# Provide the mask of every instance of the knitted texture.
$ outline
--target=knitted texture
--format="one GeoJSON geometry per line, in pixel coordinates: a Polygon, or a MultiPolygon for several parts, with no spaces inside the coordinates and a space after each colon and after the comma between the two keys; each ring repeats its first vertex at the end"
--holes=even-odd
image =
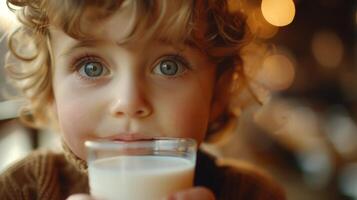
{"type": "Polygon", "coordinates": [[[88,167],[86,161],[83,160],[74,154],[73,152],[63,140],[61,141],[64,154],[65,157],[67,161],[73,165],[78,171],[86,175],[87,175],[88,171],[88,167]]]}
{"type": "Polygon", "coordinates": [[[64,199],[71,194],[88,191],[88,182],[87,177],[81,174],[75,169],[73,165],[68,163],[62,154],[45,151],[35,151],[24,159],[18,162],[9,168],[3,173],[0,176],[0,200],[60,200],[64,199]]]}

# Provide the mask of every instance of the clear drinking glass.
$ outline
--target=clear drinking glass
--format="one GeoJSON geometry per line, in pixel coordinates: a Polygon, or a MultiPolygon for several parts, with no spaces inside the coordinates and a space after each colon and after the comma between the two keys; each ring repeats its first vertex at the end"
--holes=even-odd
{"type": "Polygon", "coordinates": [[[172,193],[192,187],[196,160],[197,145],[195,140],[183,138],[156,138],[151,140],[129,141],[86,141],[88,167],[90,191],[91,195],[98,198],[108,200],[158,200],[163,198],[172,193]]]}

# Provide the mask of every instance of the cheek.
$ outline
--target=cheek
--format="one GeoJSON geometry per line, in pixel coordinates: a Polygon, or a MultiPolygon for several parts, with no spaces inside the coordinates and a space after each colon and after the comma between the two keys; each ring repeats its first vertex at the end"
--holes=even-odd
{"type": "Polygon", "coordinates": [[[196,139],[199,143],[202,142],[205,136],[207,129],[210,110],[209,102],[208,98],[203,101],[200,101],[201,98],[194,98],[190,99],[186,99],[181,101],[176,102],[172,102],[167,111],[162,114],[164,120],[166,120],[164,126],[171,131],[167,131],[168,136],[175,137],[187,137],[196,139]]]}
{"type": "Polygon", "coordinates": [[[173,117],[173,121],[175,124],[176,130],[181,130],[178,134],[182,137],[188,137],[193,138],[200,142],[202,141],[205,136],[206,131],[208,123],[208,120],[207,113],[200,110],[196,108],[197,109],[192,109],[182,108],[182,109],[178,111],[178,115],[175,117],[173,117]]]}
{"type": "Polygon", "coordinates": [[[60,104],[63,102],[59,102],[57,105],[59,125],[60,125],[63,138],[72,151],[78,156],[82,158],[84,157],[84,153],[83,148],[81,142],[83,138],[82,133],[85,132],[88,127],[83,125],[83,122],[85,118],[82,111],[80,106],[76,103],[60,104]]]}
{"type": "Polygon", "coordinates": [[[88,109],[83,108],[83,104],[76,102],[69,102],[71,103],[63,104],[59,103],[58,108],[58,115],[59,121],[63,131],[66,133],[73,133],[84,132],[82,131],[77,131],[86,128],[89,124],[84,122],[89,121],[88,117],[89,115],[84,111],[88,109]],[[86,124],[86,126],[83,125],[86,124]]]}
{"type": "Polygon", "coordinates": [[[99,118],[97,108],[90,105],[94,105],[88,100],[83,99],[67,98],[60,98],[68,95],[58,95],[56,98],[58,118],[63,138],[67,144],[75,154],[83,159],[85,156],[84,141],[88,139],[91,135],[92,130],[96,126],[97,118],[99,118]]]}

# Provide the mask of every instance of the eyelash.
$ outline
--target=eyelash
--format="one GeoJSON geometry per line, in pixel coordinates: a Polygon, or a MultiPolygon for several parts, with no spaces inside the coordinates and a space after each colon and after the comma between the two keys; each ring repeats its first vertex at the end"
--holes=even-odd
{"type": "MultiPolygon", "coordinates": [[[[89,62],[98,62],[102,64],[102,65],[109,70],[107,66],[108,66],[100,57],[93,54],[85,53],[74,58],[71,63],[70,67],[70,71],[72,72],[76,72],[78,77],[81,79],[88,81],[93,81],[99,79],[95,77],[93,77],[83,76],[79,74],[79,71],[83,65],[89,62]]],[[[190,62],[185,58],[185,56],[179,53],[174,53],[176,54],[168,54],[160,56],[158,62],[155,62],[158,64],[155,64],[153,69],[157,67],[162,61],[167,60],[174,60],[175,62],[179,62],[180,65],[186,69],[184,70],[191,70],[192,66],[190,62]]],[[[167,79],[175,79],[183,77],[186,73],[186,72],[183,73],[176,76],[166,76],[167,79]]]]}
{"type": "Polygon", "coordinates": [[[75,57],[71,63],[70,67],[70,71],[72,72],[76,72],[77,76],[81,79],[87,81],[93,81],[99,79],[96,77],[92,77],[80,75],[79,71],[84,64],[91,62],[96,62],[100,63],[108,70],[109,70],[107,66],[108,66],[100,57],[93,54],[86,53],[79,56],[75,57]]]}
{"type": "MultiPolygon", "coordinates": [[[[157,67],[162,61],[167,60],[173,60],[177,62],[185,68],[185,70],[190,70],[192,69],[192,65],[191,64],[185,57],[185,56],[179,53],[174,53],[176,54],[169,54],[161,56],[160,57],[159,61],[155,64],[153,69],[157,67]]],[[[185,72],[176,76],[164,76],[168,79],[176,79],[181,78],[187,73],[185,72]]]]}

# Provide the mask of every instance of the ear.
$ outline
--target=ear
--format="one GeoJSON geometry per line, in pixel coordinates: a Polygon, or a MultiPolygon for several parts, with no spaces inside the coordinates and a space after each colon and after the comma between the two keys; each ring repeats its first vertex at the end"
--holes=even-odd
{"type": "Polygon", "coordinates": [[[231,93],[233,74],[233,68],[225,70],[222,74],[220,74],[217,80],[214,88],[212,101],[211,106],[211,110],[209,122],[211,123],[212,122],[219,118],[227,108],[229,101],[231,93]]]}

